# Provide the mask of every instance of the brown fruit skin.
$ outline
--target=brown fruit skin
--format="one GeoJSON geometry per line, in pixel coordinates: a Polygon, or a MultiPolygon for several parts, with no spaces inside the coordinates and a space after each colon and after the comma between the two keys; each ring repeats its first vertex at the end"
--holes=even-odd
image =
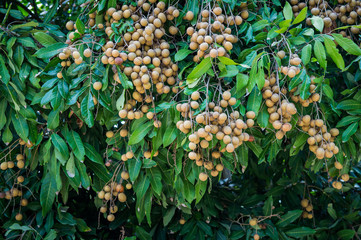
{"type": "Polygon", "coordinates": [[[102,83],[100,82],[96,82],[93,84],[93,88],[98,91],[99,89],[100,91],[102,87],[102,83]]]}
{"type": "Polygon", "coordinates": [[[187,222],[186,221],[184,218],[181,218],[179,221],[180,224],[183,225],[187,222]]]}

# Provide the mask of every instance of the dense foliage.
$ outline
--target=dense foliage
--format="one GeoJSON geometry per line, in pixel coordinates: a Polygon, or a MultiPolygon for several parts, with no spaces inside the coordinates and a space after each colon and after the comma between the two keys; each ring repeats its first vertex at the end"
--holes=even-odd
{"type": "Polygon", "coordinates": [[[186,239],[361,239],[361,166],[360,162],[361,124],[361,91],[358,87],[361,76],[361,53],[359,36],[361,9],[359,1],[260,1],[135,1],[121,0],[19,1],[8,0],[0,2],[0,212],[0,220],[3,239],[186,239]]]}

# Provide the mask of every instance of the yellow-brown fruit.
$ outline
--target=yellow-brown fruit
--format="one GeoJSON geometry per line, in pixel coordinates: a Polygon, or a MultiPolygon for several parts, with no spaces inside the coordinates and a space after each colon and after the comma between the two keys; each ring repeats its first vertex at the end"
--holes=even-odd
{"type": "Polygon", "coordinates": [[[107,209],[107,207],[106,206],[102,206],[99,211],[102,213],[106,213],[107,209]]]}
{"type": "Polygon", "coordinates": [[[23,219],[23,215],[21,213],[17,213],[19,214],[16,214],[15,218],[17,221],[21,221],[23,219]]]}
{"type": "Polygon", "coordinates": [[[106,134],[107,139],[108,138],[112,138],[114,135],[113,131],[107,131],[106,134]]]}
{"type": "Polygon", "coordinates": [[[87,57],[91,57],[92,53],[93,52],[89,49],[85,49],[83,53],[84,56],[87,57]]]}
{"type": "Polygon", "coordinates": [[[74,28],[74,22],[72,21],[68,21],[66,24],[66,29],[70,31],[72,31],[74,28]]]}
{"type": "Polygon", "coordinates": [[[21,160],[17,162],[17,167],[21,169],[24,168],[25,164],[23,160],[21,160]]]}
{"type": "Polygon", "coordinates": [[[301,201],[301,205],[304,209],[305,208],[308,206],[309,202],[309,200],[307,199],[302,199],[301,201]]]}
{"type": "Polygon", "coordinates": [[[335,168],[339,170],[343,169],[343,167],[341,163],[337,161],[336,161],[334,165],[335,165],[335,168]]]}
{"type": "Polygon", "coordinates": [[[186,221],[184,218],[181,218],[179,221],[180,224],[183,225],[187,222],[186,221]]]}
{"type": "Polygon", "coordinates": [[[122,129],[120,132],[120,136],[122,137],[126,137],[128,135],[128,131],[126,129],[122,129]]]}
{"type": "Polygon", "coordinates": [[[199,179],[202,181],[206,181],[208,177],[208,175],[206,173],[202,172],[199,174],[199,179]]]}
{"type": "Polygon", "coordinates": [[[113,222],[115,220],[115,216],[113,214],[109,214],[107,217],[107,219],[109,222],[113,222]]]}
{"type": "Polygon", "coordinates": [[[281,59],[283,59],[285,57],[285,53],[282,49],[281,51],[277,52],[278,57],[281,59]]]}
{"type": "Polygon", "coordinates": [[[26,199],[22,199],[20,202],[21,206],[25,206],[24,207],[28,205],[28,200],[26,199]]]}
{"type": "Polygon", "coordinates": [[[346,182],[347,181],[349,181],[350,177],[349,178],[349,174],[342,174],[341,179],[346,182]]]}
{"type": "Polygon", "coordinates": [[[246,113],[246,117],[250,119],[254,119],[256,115],[254,111],[249,111],[246,113]]]}
{"type": "Polygon", "coordinates": [[[256,218],[252,218],[252,220],[251,218],[249,222],[250,226],[254,226],[257,225],[258,221],[256,218]]]}
{"type": "Polygon", "coordinates": [[[126,189],[128,189],[128,190],[132,188],[132,184],[128,183],[126,185],[126,189]]]}
{"type": "Polygon", "coordinates": [[[125,171],[124,170],[121,174],[121,178],[125,180],[128,180],[129,178],[129,173],[125,171]]]}
{"type": "Polygon", "coordinates": [[[253,236],[254,240],[259,240],[260,238],[261,237],[257,234],[256,234],[253,236]]]}
{"type": "Polygon", "coordinates": [[[23,180],[25,180],[23,176],[18,176],[17,178],[17,182],[21,183],[25,181],[23,180]]]}
{"type": "Polygon", "coordinates": [[[126,202],[127,198],[125,194],[123,193],[119,193],[118,196],[118,200],[121,202],[126,202]]]}
{"type": "Polygon", "coordinates": [[[99,89],[100,91],[102,87],[102,83],[100,82],[96,82],[93,84],[93,88],[98,91],[99,89]]]}

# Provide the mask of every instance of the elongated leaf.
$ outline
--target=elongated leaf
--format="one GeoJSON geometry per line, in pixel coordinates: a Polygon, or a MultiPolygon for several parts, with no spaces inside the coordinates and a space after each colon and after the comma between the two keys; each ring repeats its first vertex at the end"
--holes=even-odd
{"type": "Polygon", "coordinates": [[[300,227],[298,228],[292,229],[288,231],[286,231],[286,234],[291,237],[297,238],[301,238],[306,236],[315,234],[316,232],[316,230],[306,227],[300,227]]]}
{"type": "Polygon", "coordinates": [[[336,126],[338,128],[350,125],[351,124],[360,120],[361,118],[360,116],[347,116],[343,118],[342,118],[340,122],[339,120],[336,126]]]}
{"type": "Polygon", "coordinates": [[[171,127],[167,128],[163,136],[163,146],[166,147],[170,145],[176,138],[179,133],[178,134],[178,129],[174,126],[169,126],[171,127]]]}
{"type": "Polygon", "coordinates": [[[267,200],[265,202],[263,208],[263,212],[265,216],[268,216],[272,214],[273,200],[272,194],[271,196],[269,196],[267,200]]]}
{"type": "Polygon", "coordinates": [[[68,159],[69,157],[69,152],[68,147],[64,140],[58,134],[54,133],[51,136],[51,140],[54,146],[59,152],[61,154],[62,154],[64,159],[68,159]]]}
{"type": "Polygon", "coordinates": [[[28,140],[29,130],[28,124],[25,118],[19,114],[17,117],[13,112],[12,117],[12,122],[16,132],[19,136],[19,137],[25,141],[27,141],[28,140]]]}
{"type": "Polygon", "coordinates": [[[103,160],[100,154],[96,151],[94,147],[87,143],[84,143],[85,153],[86,156],[92,161],[99,164],[104,164],[103,160]]]}
{"type": "Polygon", "coordinates": [[[326,37],[324,37],[324,41],[327,53],[331,56],[332,60],[334,61],[338,68],[339,68],[342,70],[344,70],[345,66],[344,59],[343,61],[343,56],[339,53],[337,48],[336,47],[335,43],[330,39],[326,37]]]}
{"type": "Polygon", "coordinates": [[[353,239],[354,235],[355,237],[356,232],[354,230],[350,229],[345,229],[338,231],[337,234],[338,237],[343,240],[348,240],[353,239]]]}
{"type": "Polygon", "coordinates": [[[361,56],[361,50],[359,46],[352,40],[344,37],[340,34],[333,33],[332,35],[336,41],[344,50],[353,55],[361,56]]]}
{"type": "Polygon", "coordinates": [[[128,144],[131,145],[133,145],[140,142],[148,133],[152,128],[153,127],[153,123],[151,122],[147,122],[141,127],[136,129],[131,133],[128,144]]]}
{"type": "Polygon", "coordinates": [[[345,110],[353,110],[360,109],[361,107],[361,103],[358,102],[358,101],[350,99],[351,100],[345,100],[339,103],[336,108],[338,109],[345,110]]]}
{"type": "Polygon", "coordinates": [[[174,57],[175,59],[175,61],[180,61],[186,58],[189,54],[193,52],[192,50],[186,49],[181,49],[178,51],[177,52],[174,57]]]}
{"type": "Polygon", "coordinates": [[[258,89],[259,88],[254,87],[251,93],[248,98],[247,106],[247,110],[250,111],[254,111],[256,114],[257,117],[262,101],[262,95],[258,89]]]}
{"type": "Polygon", "coordinates": [[[359,125],[359,124],[360,123],[356,122],[352,124],[343,132],[342,137],[342,142],[347,142],[353,134],[355,134],[359,125]]]}
{"type": "Polygon", "coordinates": [[[81,103],[81,113],[83,117],[85,122],[89,127],[93,127],[94,123],[94,118],[92,110],[94,108],[94,104],[93,99],[91,94],[90,93],[86,96],[85,96],[81,103]]]}
{"type": "Polygon", "coordinates": [[[53,110],[49,113],[48,118],[48,120],[47,125],[49,129],[54,129],[58,127],[59,125],[59,111],[53,110]]]}
{"type": "Polygon", "coordinates": [[[167,226],[172,219],[175,213],[176,207],[174,206],[170,208],[166,211],[166,212],[163,218],[163,225],[166,226],[167,226]]]}
{"type": "Polygon", "coordinates": [[[76,21],[75,26],[76,24],[77,29],[80,34],[84,34],[85,32],[85,26],[83,22],[78,18],[76,21]]]}
{"type": "MultiPolygon", "coordinates": [[[[306,45],[306,46],[302,48],[301,58],[304,65],[306,65],[310,62],[311,56],[312,46],[313,45],[310,44],[306,45]]],[[[304,9],[308,10],[305,8],[304,8],[304,9]]]]}
{"type": "MultiPolygon", "coordinates": [[[[325,69],[326,67],[326,55],[324,47],[320,41],[319,40],[315,40],[314,51],[314,53],[321,67],[325,69]]],[[[324,21],[321,18],[322,22],[324,21]]]]}
{"type": "Polygon", "coordinates": [[[56,186],[55,175],[54,177],[49,173],[48,172],[44,178],[43,178],[41,186],[40,195],[40,203],[42,207],[42,215],[45,216],[50,210],[55,199],[56,190],[56,186]]]}
{"type": "Polygon", "coordinates": [[[85,150],[84,145],[78,133],[72,130],[68,131],[63,131],[63,135],[64,135],[68,143],[72,149],[76,157],[81,161],[85,160],[84,159],[85,154],[85,150]]]}
{"type": "Polygon", "coordinates": [[[49,35],[43,32],[35,32],[33,35],[36,40],[45,47],[51,46],[53,44],[57,43],[57,41],[49,35]]]}
{"type": "Polygon", "coordinates": [[[314,16],[311,18],[311,22],[316,29],[320,32],[322,32],[324,27],[324,23],[322,18],[318,16],[314,16]]]}
{"type": "Polygon", "coordinates": [[[134,190],[137,196],[137,198],[143,198],[150,185],[150,182],[147,176],[143,175],[141,175],[135,183],[134,186],[134,190]]]}
{"type": "Polygon", "coordinates": [[[284,215],[280,217],[282,218],[277,222],[277,226],[280,227],[284,227],[291,223],[300,217],[302,213],[302,210],[293,210],[288,212],[284,215]]]}
{"type": "Polygon", "coordinates": [[[286,20],[292,19],[293,15],[293,13],[291,5],[286,1],[285,5],[283,9],[283,14],[286,20]]]}
{"type": "Polygon", "coordinates": [[[54,44],[47,46],[49,47],[39,49],[34,55],[35,56],[39,58],[45,59],[49,59],[49,58],[53,57],[62,51],[67,45],[63,43],[59,43],[59,42],[54,44]]]}
{"type": "Polygon", "coordinates": [[[162,175],[160,170],[158,169],[160,168],[154,168],[154,167],[147,170],[147,174],[149,177],[152,189],[153,189],[153,191],[159,195],[161,194],[162,190],[162,175]]]}
{"type": "Polygon", "coordinates": [[[193,82],[197,79],[199,78],[209,70],[207,69],[210,69],[212,65],[211,59],[212,58],[208,57],[202,60],[200,64],[197,65],[187,77],[187,81],[189,84],[193,82]]]}
{"type": "Polygon", "coordinates": [[[94,162],[86,160],[85,162],[86,166],[92,170],[96,176],[104,182],[106,183],[107,182],[110,180],[112,175],[109,172],[106,167],[102,164],[98,164],[94,162]]]}
{"type": "Polygon", "coordinates": [[[297,24],[305,20],[307,15],[307,8],[303,8],[299,13],[295,19],[292,23],[293,24],[297,24]]]}
{"type": "Polygon", "coordinates": [[[7,85],[10,79],[10,75],[8,69],[5,64],[5,61],[2,55],[0,55],[0,77],[2,82],[7,85]]]}
{"type": "Polygon", "coordinates": [[[267,127],[270,114],[269,116],[269,114],[266,107],[263,107],[259,114],[257,118],[257,121],[260,127],[265,128],[267,127]]]}

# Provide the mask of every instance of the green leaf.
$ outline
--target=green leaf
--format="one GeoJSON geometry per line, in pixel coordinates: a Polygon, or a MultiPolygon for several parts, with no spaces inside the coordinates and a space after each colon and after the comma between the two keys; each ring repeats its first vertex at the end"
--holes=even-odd
{"type": "Polygon", "coordinates": [[[0,114],[0,130],[5,126],[6,122],[7,121],[5,111],[6,113],[7,104],[8,106],[6,99],[2,99],[0,102],[0,112],[3,114],[0,114]]]}
{"type": "Polygon", "coordinates": [[[176,138],[179,133],[178,134],[178,129],[174,126],[169,126],[166,130],[163,136],[163,146],[166,147],[170,145],[176,138]]]}
{"type": "MultiPolygon", "coordinates": [[[[304,65],[306,65],[310,62],[311,56],[312,46],[313,45],[310,44],[306,45],[306,46],[302,48],[301,58],[304,65]]],[[[305,7],[304,9],[306,9],[305,7]]]]}
{"type": "Polygon", "coordinates": [[[147,174],[149,177],[152,189],[153,189],[153,191],[159,195],[161,194],[162,190],[162,177],[161,170],[158,168],[152,167],[154,168],[151,168],[147,169],[147,174]]]}
{"type": "Polygon", "coordinates": [[[337,214],[334,208],[333,209],[333,204],[331,203],[329,203],[327,209],[328,212],[331,217],[335,220],[337,220],[337,214]]]}
{"type": "Polygon", "coordinates": [[[178,51],[177,52],[174,57],[175,61],[181,61],[186,58],[189,54],[193,52],[192,50],[186,49],[181,49],[178,51]]]}
{"type": "Polygon", "coordinates": [[[50,173],[47,173],[43,179],[42,180],[41,188],[40,193],[40,203],[42,207],[42,215],[45,216],[50,210],[55,199],[56,191],[56,186],[55,175],[53,178],[50,173]]]}
{"type": "Polygon", "coordinates": [[[144,138],[152,128],[153,127],[153,123],[150,121],[147,122],[139,128],[137,128],[131,133],[128,144],[131,145],[133,145],[140,142],[140,141],[144,139],[144,138]]]}
{"type": "Polygon", "coordinates": [[[333,99],[333,91],[331,87],[330,86],[326,84],[322,84],[322,90],[328,98],[333,99]]]}
{"type": "Polygon", "coordinates": [[[307,75],[305,75],[305,78],[304,78],[302,83],[300,87],[300,97],[305,100],[310,96],[310,92],[309,90],[311,83],[310,77],[307,75]]]}
{"type": "Polygon", "coordinates": [[[257,117],[262,101],[262,95],[258,89],[259,88],[254,87],[248,98],[247,105],[247,110],[250,111],[254,111],[256,114],[257,117]]]}
{"type": "Polygon", "coordinates": [[[260,127],[265,128],[267,127],[269,119],[269,115],[270,116],[268,112],[267,107],[263,107],[259,114],[257,118],[257,121],[260,127]]]}
{"type": "Polygon", "coordinates": [[[295,19],[292,24],[297,24],[305,20],[307,15],[307,8],[303,8],[299,13],[295,19]]]}
{"type": "Polygon", "coordinates": [[[137,178],[140,172],[142,164],[142,161],[137,158],[132,158],[134,159],[130,159],[127,161],[128,165],[128,169],[131,181],[135,181],[137,178]]]}
{"type": "Polygon", "coordinates": [[[107,169],[103,164],[98,164],[91,161],[86,160],[85,162],[86,166],[92,170],[96,176],[104,182],[106,183],[110,180],[112,176],[107,169]]]}
{"type": "Polygon", "coordinates": [[[342,142],[347,142],[353,134],[355,134],[359,125],[359,124],[360,123],[356,122],[352,124],[343,132],[342,137],[342,142]]]}
{"type": "Polygon", "coordinates": [[[324,37],[324,41],[327,53],[329,54],[339,69],[344,70],[345,66],[344,59],[343,61],[343,56],[341,55],[336,47],[335,43],[330,39],[328,37],[324,37]]]}
{"type": "Polygon", "coordinates": [[[336,108],[338,109],[345,110],[353,110],[360,109],[361,107],[361,103],[358,102],[358,101],[350,99],[351,100],[345,100],[339,103],[336,108]]]}
{"type": "Polygon", "coordinates": [[[85,122],[90,128],[94,126],[94,118],[92,110],[94,108],[94,104],[93,100],[92,95],[90,92],[87,96],[85,96],[81,103],[81,113],[83,118],[85,122]]]}
{"type": "Polygon", "coordinates": [[[343,118],[339,121],[337,123],[336,127],[338,128],[350,125],[351,124],[360,120],[361,116],[347,116],[343,118]]]}
{"type": "Polygon", "coordinates": [[[24,28],[32,27],[36,27],[40,24],[39,23],[32,21],[27,23],[15,25],[10,28],[11,31],[14,31],[15,29],[24,28]]]}
{"type": "Polygon", "coordinates": [[[77,29],[80,34],[84,34],[85,32],[85,26],[83,22],[78,18],[77,19],[75,24],[77,29]]]}
{"type": "Polygon", "coordinates": [[[69,157],[69,152],[68,147],[65,142],[58,134],[54,133],[51,136],[51,140],[54,146],[63,157],[64,159],[68,159],[69,157]]]}
{"type": "Polygon", "coordinates": [[[216,59],[220,60],[220,62],[226,65],[239,65],[239,64],[228,58],[223,56],[221,56],[216,59]]]}
{"type": "Polygon", "coordinates": [[[150,185],[150,182],[147,176],[143,175],[140,175],[140,176],[136,182],[135,182],[134,186],[134,190],[136,194],[137,198],[143,198],[150,185]]]}
{"type": "Polygon", "coordinates": [[[163,218],[163,225],[166,226],[167,226],[172,219],[175,213],[176,208],[177,207],[173,206],[169,208],[168,208],[163,218]]]}
{"type": "Polygon", "coordinates": [[[45,47],[47,47],[53,44],[57,43],[57,41],[49,35],[43,32],[35,32],[33,35],[36,40],[45,47]]]}
{"type": "Polygon", "coordinates": [[[6,85],[7,85],[10,79],[10,75],[8,69],[5,64],[5,61],[2,55],[0,55],[0,77],[2,82],[6,85]]]}
{"type": "Polygon", "coordinates": [[[343,35],[334,33],[332,35],[336,41],[344,50],[353,55],[361,56],[361,50],[359,46],[352,40],[342,36],[343,35]]]}
{"type": "Polygon", "coordinates": [[[301,238],[306,236],[315,234],[316,232],[316,230],[306,227],[300,227],[298,228],[292,229],[285,232],[288,236],[296,238],[301,238]]]}
{"type": "Polygon", "coordinates": [[[12,122],[16,132],[22,140],[26,141],[28,140],[29,130],[28,124],[25,118],[19,114],[17,117],[13,112],[12,117],[12,122]]]}
{"type": "Polygon", "coordinates": [[[285,19],[287,20],[292,19],[293,15],[293,13],[291,5],[286,1],[286,3],[283,9],[283,14],[285,19]]]}
{"type": "Polygon", "coordinates": [[[84,143],[85,153],[86,156],[92,161],[99,164],[104,164],[103,159],[99,153],[97,152],[93,146],[87,143],[84,143]]]}
{"type": "Polygon", "coordinates": [[[293,211],[288,211],[286,215],[281,216],[281,218],[277,223],[276,225],[279,227],[284,227],[288,225],[300,217],[303,211],[301,210],[291,210],[293,211]]]}
{"type": "MultiPolygon", "coordinates": [[[[326,69],[326,55],[324,47],[320,41],[319,40],[315,40],[314,51],[314,53],[319,63],[322,68],[326,69]]],[[[324,21],[321,18],[322,22],[324,21]]]]}
{"type": "Polygon", "coordinates": [[[324,23],[322,18],[318,16],[314,16],[311,18],[311,22],[314,27],[320,32],[322,32],[324,27],[324,23]]]}
{"type": "Polygon", "coordinates": [[[141,227],[137,226],[136,227],[136,233],[137,237],[141,240],[147,240],[151,239],[151,235],[141,227]]]}
{"type": "Polygon", "coordinates": [[[337,236],[341,239],[344,240],[348,240],[353,239],[356,233],[354,230],[348,229],[343,229],[345,230],[341,230],[337,232],[337,236]]]}
{"type": "Polygon", "coordinates": [[[42,239],[45,240],[52,240],[56,239],[57,235],[57,234],[56,230],[52,229],[51,229],[45,237],[45,238],[42,239]]]}
{"type": "Polygon", "coordinates": [[[66,164],[66,170],[69,177],[71,178],[75,177],[76,171],[74,159],[74,155],[72,154],[71,154],[69,159],[68,160],[66,164]]]}
{"type": "Polygon", "coordinates": [[[58,127],[59,125],[59,111],[53,110],[49,113],[48,118],[48,120],[47,125],[49,129],[54,129],[58,127]]]}
{"type": "Polygon", "coordinates": [[[81,161],[85,160],[84,159],[85,153],[85,149],[82,141],[79,134],[76,132],[72,130],[70,131],[63,131],[63,135],[64,135],[68,143],[72,149],[76,157],[81,161]]]}
{"type": "Polygon", "coordinates": [[[273,200],[272,194],[271,196],[269,196],[267,200],[265,202],[263,208],[263,212],[265,216],[268,216],[272,214],[273,200]]]}
{"type": "Polygon", "coordinates": [[[64,48],[69,46],[63,43],[58,43],[60,42],[53,44],[48,46],[44,48],[39,49],[34,55],[35,56],[39,58],[45,59],[49,59],[53,57],[59,53],[63,51],[64,48]]]}
{"type": "Polygon", "coordinates": [[[198,180],[195,186],[195,192],[196,200],[196,204],[200,201],[206,192],[207,182],[209,181],[204,181],[198,180]]]}
{"type": "Polygon", "coordinates": [[[240,73],[238,73],[236,79],[236,91],[237,97],[239,93],[248,85],[248,81],[249,79],[248,75],[240,73]]]}
{"type": "Polygon", "coordinates": [[[45,14],[44,23],[46,23],[50,22],[50,21],[54,16],[56,14],[59,3],[59,0],[56,0],[52,7],[50,9],[50,5],[49,8],[50,10],[45,14]]]}
{"type": "Polygon", "coordinates": [[[208,57],[202,60],[200,64],[197,65],[187,77],[187,84],[193,83],[193,82],[199,78],[209,70],[207,69],[210,69],[212,65],[211,59],[212,58],[208,57]]]}

